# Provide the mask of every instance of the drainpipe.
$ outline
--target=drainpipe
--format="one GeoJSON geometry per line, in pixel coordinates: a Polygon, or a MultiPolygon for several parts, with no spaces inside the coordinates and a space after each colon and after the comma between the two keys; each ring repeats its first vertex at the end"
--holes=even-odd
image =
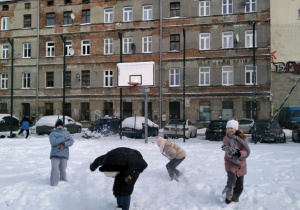
{"type": "Polygon", "coordinates": [[[40,21],[40,0],[38,0],[38,4],[37,17],[37,49],[36,47],[37,51],[37,55],[36,53],[37,57],[36,60],[37,64],[36,71],[36,108],[35,121],[39,120],[38,119],[38,104],[39,88],[39,38],[40,34],[39,29],[40,29],[39,25],[40,21]]]}
{"type": "Polygon", "coordinates": [[[160,1],[160,30],[159,47],[159,79],[159,126],[161,129],[162,125],[162,93],[162,81],[161,83],[162,77],[162,0],[158,0],[160,1]]]}

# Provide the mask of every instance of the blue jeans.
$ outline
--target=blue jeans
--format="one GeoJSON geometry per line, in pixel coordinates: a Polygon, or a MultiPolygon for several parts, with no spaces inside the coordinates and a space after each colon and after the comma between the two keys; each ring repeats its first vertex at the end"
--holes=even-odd
{"type": "Polygon", "coordinates": [[[131,197],[130,195],[126,196],[116,196],[117,202],[117,204],[120,209],[121,206],[122,210],[129,210],[131,197]]]}

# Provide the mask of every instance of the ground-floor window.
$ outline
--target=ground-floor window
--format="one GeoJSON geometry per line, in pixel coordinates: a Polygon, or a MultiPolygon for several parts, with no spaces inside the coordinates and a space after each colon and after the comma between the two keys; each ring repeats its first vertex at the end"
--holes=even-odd
{"type": "Polygon", "coordinates": [[[108,115],[109,116],[113,116],[113,102],[104,102],[104,116],[108,115]]]}
{"type": "Polygon", "coordinates": [[[45,116],[52,115],[53,115],[53,103],[45,103],[45,116]]]}
{"type": "Polygon", "coordinates": [[[23,112],[22,110],[23,117],[26,116],[30,119],[30,103],[22,103],[23,112]]]}
{"type": "Polygon", "coordinates": [[[123,102],[123,119],[125,119],[129,117],[132,117],[132,102],[123,102]]]}
{"type": "Polygon", "coordinates": [[[0,113],[6,114],[8,110],[7,109],[7,103],[0,103],[0,113]]]}
{"type": "Polygon", "coordinates": [[[211,117],[210,116],[210,102],[200,102],[199,107],[199,121],[210,121],[211,117]]]}
{"type": "Polygon", "coordinates": [[[169,105],[169,117],[170,121],[172,119],[180,119],[180,102],[170,102],[169,105]]]}
{"type": "MultiPolygon", "coordinates": [[[[253,119],[254,117],[253,110],[254,112],[254,102],[252,101],[244,101],[243,104],[243,111],[245,112],[245,116],[246,118],[250,118],[253,119]]],[[[260,103],[258,100],[256,103],[257,107],[256,105],[257,112],[260,108],[260,103]]]]}
{"type": "Polygon", "coordinates": [[[225,120],[231,120],[233,117],[233,101],[223,101],[222,104],[222,119],[225,120]]]}
{"type": "MultiPolygon", "coordinates": [[[[147,115],[148,119],[153,120],[152,113],[152,102],[148,102],[148,117],[147,115]]],[[[142,102],[142,111],[141,116],[144,116],[145,112],[145,102],[142,102]]]]}
{"type": "Polygon", "coordinates": [[[88,121],[90,120],[90,109],[89,104],[88,102],[85,102],[81,103],[81,120],[88,121]]]}

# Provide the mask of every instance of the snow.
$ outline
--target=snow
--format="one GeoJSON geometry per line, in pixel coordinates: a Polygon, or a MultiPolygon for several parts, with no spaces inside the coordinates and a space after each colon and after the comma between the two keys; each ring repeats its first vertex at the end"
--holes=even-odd
{"type": "MultiPolygon", "coordinates": [[[[58,118],[62,120],[63,119],[63,115],[53,115],[49,116],[45,116],[41,118],[36,122],[35,126],[47,126],[54,127],[55,124],[58,118]]],[[[70,117],[66,116],[65,117],[65,124],[66,124],[74,123],[74,119],[73,121],[70,117]],[[70,122],[68,121],[71,120],[70,122]]],[[[80,123],[76,122],[76,124],[82,125],[80,123]]]]}
{"type": "MultiPolygon", "coordinates": [[[[131,139],[123,137],[121,141],[118,135],[111,136],[99,139],[83,139],[80,134],[73,135],[75,142],[70,149],[70,156],[67,169],[68,182],[60,182],[57,187],[49,186],[50,169],[51,169],[49,156],[50,150],[48,135],[40,136],[32,134],[26,140],[23,134],[16,139],[5,138],[0,140],[0,209],[11,210],[104,210],[115,209],[116,203],[112,191],[113,179],[105,176],[97,170],[93,173],[89,169],[89,164],[97,157],[117,147],[127,147],[139,150],[148,164],[148,168],[140,175],[131,198],[131,210],[217,210],[221,209],[272,210],[288,209],[293,210],[300,209],[300,159],[299,155],[300,143],[293,143],[290,139],[284,144],[253,144],[250,139],[251,156],[247,159],[248,167],[248,173],[244,179],[244,190],[238,203],[224,204],[224,197],[221,193],[226,183],[226,173],[224,169],[224,153],[221,149],[222,142],[215,142],[207,141],[203,135],[206,129],[200,129],[197,138],[188,139],[184,144],[183,139],[172,140],[186,151],[187,157],[177,168],[185,174],[179,178],[179,182],[170,181],[165,166],[168,161],[160,152],[156,144],[157,137],[149,137],[147,145],[143,140],[131,139]]],[[[290,138],[291,132],[285,129],[286,135],[290,138]]]]}
{"type": "MultiPolygon", "coordinates": [[[[145,122],[145,117],[141,116],[137,116],[133,117],[129,117],[127,118],[123,121],[122,122],[122,128],[128,127],[129,128],[134,128],[138,130],[142,130],[143,129],[143,125],[145,122]]],[[[147,122],[148,122],[147,124],[152,127],[158,127],[158,125],[154,123],[150,120],[148,118],[147,122]]]]}

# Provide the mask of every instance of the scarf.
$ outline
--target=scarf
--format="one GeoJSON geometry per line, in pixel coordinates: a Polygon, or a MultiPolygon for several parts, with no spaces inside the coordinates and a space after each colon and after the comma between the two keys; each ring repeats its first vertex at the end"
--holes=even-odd
{"type": "Polygon", "coordinates": [[[249,158],[250,153],[250,149],[248,145],[244,140],[239,137],[235,135],[232,135],[228,134],[228,136],[230,140],[230,147],[233,148],[238,148],[237,142],[239,142],[247,151],[247,156],[245,157],[231,157],[233,158],[233,162],[237,164],[240,163],[241,160],[245,160],[248,156],[249,158]]]}

